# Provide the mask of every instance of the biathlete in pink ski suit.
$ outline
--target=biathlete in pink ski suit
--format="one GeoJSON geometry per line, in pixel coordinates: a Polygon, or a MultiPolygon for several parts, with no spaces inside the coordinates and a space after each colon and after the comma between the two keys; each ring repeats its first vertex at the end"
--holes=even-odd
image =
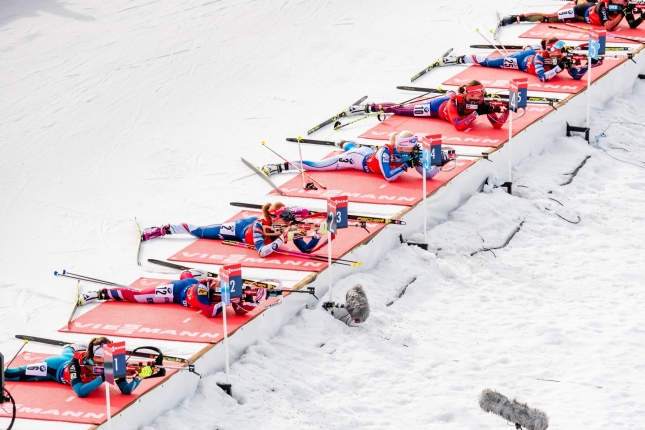
{"type": "MultiPolygon", "coordinates": [[[[286,243],[293,234],[293,231],[283,231],[283,227],[288,227],[299,218],[304,219],[309,213],[308,209],[296,207],[287,207],[279,201],[273,204],[267,203],[262,209],[264,218],[252,217],[240,219],[226,223],[201,226],[186,223],[180,224],[168,224],[161,227],[154,227],[145,229],[141,236],[142,241],[147,241],[155,238],[172,234],[188,234],[200,238],[220,240],[231,240],[254,245],[260,257],[267,257],[281,245],[286,243]]],[[[318,245],[321,237],[317,233],[310,237],[309,241],[305,240],[306,232],[297,230],[292,240],[300,252],[309,253],[318,245]]]]}
{"type": "Polygon", "coordinates": [[[393,103],[376,103],[365,105],[351,106],[348,111],[350,115],[383,111],[384,114],[392,113],[397,115],[406,116],[437,118],[450,122],[458,131],[466,130],[476,119],[478,115],[486,115],[493,128],[501,128],[508,118],[508,109],[504,106],[494,105],[489,102],[485,101],[486,90],[479,81],[473,80],[460,87],[457,93],[453,91],[448,91],[445,96],[432,98],[431,100],[421,103],[400,105],[393,103]]]}
{"type": "MultiPolygon", "coordinates": [[[[125,288],[112,288],[82,293],[78,304],[83,305],[100,300],[126,301],[135,303],[154,304],[164,304],[173,303],[188,307],[199,308],[206,317],[214,317],[222,312],[225,306],[221,301],[221,297],[218,290],[220,283],[216,278],[205,278],[205,272],[195,269],[182,272],[179,280],[170,281],[166,284],[146,289],[140,290],[125,288]]],[[[263,288],[244,288],[242,298],[231,298],[231,304],[236,314],[243,315],[254,310],[258,304],[267,298],[267,291],[263,288]]]]}
{"type": "MultiPolygon", "coordinates": [[[[303,160],[302,164],[298,161],[290,162],[298,168],[302,168],[306,171],[330,171],[351,169],[363,171],[367,173],[380,173],[388,181],[393,181],[400,177],[410,167],[414,167],[419,174],[423,176],[423,170],[421,162],[421,153],[417,144],[419,138],[408,131],[390,134],[390,142],[375,150],[371,147],[358,145],[352,142],[343,142],[345,153],[319,161],[303,160]]],[[[270,175],[293,169],[288,162],[281,164],[271,164],[265,165],[261,169],[265,174],[270,175]]],[[[432,166],[426,173],[426,179],[431,179],[440,171],[440,167],[432,166]]],[[[447,151],[442,151],[442,157],[444,164],[450,161],[447,151]]]]}
{"type": "MultiPolygon", "coordinates": [[[[554,37],[548,39],[543,39],[540,46],[527,46],[521,51],[502,56],[488,57],[484,54],[453,56],[443,57],[440,62],[442,66],[458,64],[477,64],[481,66],[488,67],[519,70],[537,76],[542,83],[548,81],[565,69],[573,79],[580,80],[588,70],[585,60],[585,65],[574,64],[565,49],[564,42],[554,37]]],[[[594,63],[593,67],[601,65],[602,61],[594,63]]]]}

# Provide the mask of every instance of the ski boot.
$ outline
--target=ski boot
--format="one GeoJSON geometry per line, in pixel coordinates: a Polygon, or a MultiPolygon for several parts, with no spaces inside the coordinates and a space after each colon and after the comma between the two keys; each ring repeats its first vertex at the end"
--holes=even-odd
{"type": "Polygon", "coordinates": [[[80,306],[97,301],[107,300],[107,289],[102,289],[104,290],[86,292],[81,294],[78,299],[78,305],[80,306]]]}
{"type": "Polygon", "coordinates": [[[141,235],[141,241],[147,241],[159,237],[164,236],[167,234],[171,234],[170,229],[170,225],[166,225],[161,227],[156,227],[146,228],[141,235]]]}
{"type": "Polygon", "coordinates": [[[350,106],[347,110],[347,115],[359,115],[366,114],[370,113],[370,105],[357,105],[353,106],[350,106]]]}
{"type": "Polygon", "coordinates": [[[459,56],[451,56],[443,57],[440,61],[440,66],[445,66],[459,64],[463,64],[465,63],[464,59],[465,55],[461,55],[459,56]]]}
{"type": "Polygon", "coordinates": [[[521,20],[521,16],[517,15],[511,15],[504,17],[500,20],[499,25],[500,26],[504,26],[519,23],[521,20]]]}
{"type": "Polygon", "coordinates": [[[268,164],[258,169],[268,176],[279,173],[289,170],[289,166],[287,162],[283,164],[268,164]]]}

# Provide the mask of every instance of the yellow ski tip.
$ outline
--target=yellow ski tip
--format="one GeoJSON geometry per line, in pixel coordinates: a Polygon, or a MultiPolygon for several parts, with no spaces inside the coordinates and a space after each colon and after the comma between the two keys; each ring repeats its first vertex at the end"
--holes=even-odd
{"type": "Polygon", "coordinates": [[[261,144],[264,145],[265,145],[265,141],[262,141],[261,144]]]}

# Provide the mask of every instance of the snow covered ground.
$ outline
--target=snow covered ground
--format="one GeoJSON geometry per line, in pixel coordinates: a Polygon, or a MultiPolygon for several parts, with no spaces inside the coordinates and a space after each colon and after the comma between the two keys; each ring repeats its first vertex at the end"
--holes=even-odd
{"type": "MultiPolygon", "coordinates": [[[[65,269],[118,282],[129,282],[154,270],[134,265],[134,215],[145,226],[178,221],[213,223],[236,213],[228,201],[264,202],[267,187],[238,161],[241,155],[259,164],[278,160],[258,143],[263,140],[284,155],[296,158],[298,148],[282,139],[300,134],[365,94],[373,101],[400,101],[412,96],[394,90],[449,47],[466,54],[471,43],[484,43],[474,30],[492,28],[495,7],[503,13],[557,9],[563,2],[537,1],[388,2],[379,0],[312,2],[161,1],[133,0],[97,1],[3,0],[0,10],[0,213],[5,229],[0,250],[0,351],[9,357],[22,345],[15,333],[57,337],[68,316],[75,284],[52,277],[52,271],[65,269]]],[[[556,140],[547,150],[522,162],[513,173],[520,185],[512,198],[498,189],[474,196],[445,222],[429,231],[432,253],[405,247],[394,250],[372,270],[342,280],[335,289],[341,291],[360,281],[368,291],[373,314],[366,324],[349,329],[319,310],[305,311],[274,339],[250,348],[232,367],[235,398],[226,397],[215,384],[223,375],[208,376],[201,382],[198,395],[155,420],[149,428],[234,428],[353,427],[500,428],[506,423],[479,410],[476,396],[487,387],[545,410],[551,417],[551,428],[634,428],[643,419],[643,294],[639,291],[643,250],[643,125],[613,124],[598,143],[606,153],[577,138],[556,140]],[[523,226],[505,249],[468,255],[475,250],[501,245],[523,220],[523,226]],[[570,185],[561,185],[587,155],[592,155],[570,185]],[[555,215],[572,220],[583,219],[575,226],[555,215]]],[[[633,96],[615,100],[593,115],[591,136],[599,135],[613,120],[645,124],[641,108],[645,85],[637,81],[633,96]]],[[[333,139],[357,135],[364,129],[347,127],[342,134],[326,130],[316,137],[333,139]]],[[[165,353],[191,355],[195,344],[171,343],[165,353]]],[[[170,254],[165,245],[145,250],[149,257],[164,258],[170,254]]],[[[303,147],[305,157],[320,158],[329,148],[303,147]]],[[[513,37],[520,29],[503,29],[506,43],[522,43],[513,37]]],[[[437,87],[441,80],[428,75],[417,83],[437,87]]]]}

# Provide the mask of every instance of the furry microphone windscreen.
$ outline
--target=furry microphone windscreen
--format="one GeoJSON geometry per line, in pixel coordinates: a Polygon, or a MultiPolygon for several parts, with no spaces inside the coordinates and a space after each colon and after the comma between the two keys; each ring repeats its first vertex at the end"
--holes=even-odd
{"type": "Polygon", "coordinates": [[[345,307],[353,320],[357,323],[365,322],[369,316],[370,308],[366,294],[363,288],[360,284],[356,284],[347,291],[345,307]]]}
{"type": "Polygon", "coordinates": [[[484,389],[479,398],[479,404],[482,410],[496,414],[509,421],[520,425],[527,430],[544,430],[548,428],[548,418],[545,412],[538,409],[531,408],[524,404],[517,402],[515,399],[511,401],[503,395],[495,391],[488,389],[484,389]]]}

